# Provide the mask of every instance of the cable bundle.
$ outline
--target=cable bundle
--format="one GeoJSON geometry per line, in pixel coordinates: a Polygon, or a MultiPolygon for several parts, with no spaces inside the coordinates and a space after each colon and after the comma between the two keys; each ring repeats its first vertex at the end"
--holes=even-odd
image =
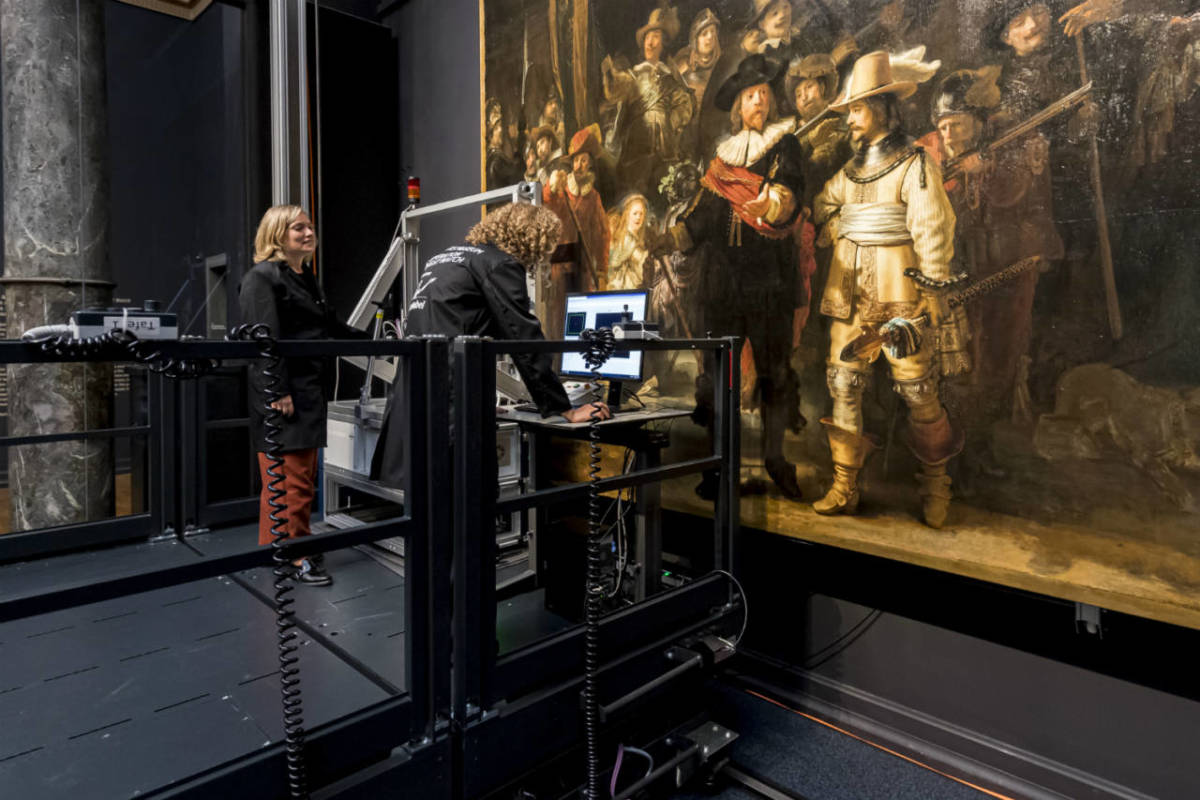
{"type": "Polygon", "coordinates": [[[265,406],[264,437],[269,464],[267,470],[271,528],[275,607],[280,669],[288,785],[291,798],[308,798],[304,752],[305,736],[296,625],[294,617],[294,598],[289,596],[295,587],[291,580],[292,565],[285,552],[288,537],[285,527],[287,522],[283,471],[282,445],[277,437],[282,430],[280,422],[281,412],[272,406],[284,396],[279,387],[282,358],[268,325],[259,324],[237,326],[230,334],[229,339],[255,341],[265,362],[262,371],[265,381],[265,406]]]}
{"type": "MultiPolygon", "coordinates": [[[[589,520],[586,552],[584,687],[583,691],[586,763],[587,778],[584,797],[588,800],[598,800],[601,796],[601,775],[598,742],[599,708],[597,685],[600,658],[599,649],[599,624],[605,591],[601,576],[602,563],[600,497],[598,485],[601,460],[598,425],[601,419],[599,409],[593,407],[589,422],[588,512],[589,520]]],[[[615,341],[611,329],[588,330],[582,332],[581,339],[589,344],[582,356],[595,382],[600,380],[599,369],[615,351],[615,341]]]]}
{"type": "MultiPolygon", "coordinates": [[[[161,352],[147,341],[139,339],[133,332],[123,328],[112,329],[101,335],[80,339],[74,337],[70,327],[65,325],[52,325],[33,328],[22,335],[22,340],[39,345],[42,351],[62,357],[89,357],[120,348],[151,372],[178,379],[195,379],[205,376],[221,365],[218,359],[175,359],[163,356],[161,352]]],[[[122,356],[114,353],[113,360],[122,356]]]]}

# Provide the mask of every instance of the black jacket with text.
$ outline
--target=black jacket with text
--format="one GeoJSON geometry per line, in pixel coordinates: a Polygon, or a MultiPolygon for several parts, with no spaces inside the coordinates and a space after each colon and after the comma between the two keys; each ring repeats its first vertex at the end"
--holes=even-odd
{"type": "MultiPolygon", "coordinates": [[[[406,336],[441,335],[450,338],[461,335],[487,337],[502,340],[544,340],[540,321],[532,312],[526,285],[526,268],[509,254],[489,244],[454,246],[427,261],[409,306],[404,332],[406,336]]],[[[534,402],[545,417],[572,407],[553,368],[553,357],[549,354],[514,354],[513,360],[534,402]]]]}
{"type": "MultiPolygon", "coordinates": [[[[510,255],[491,244],[452,246],[427,261],[408,307],[404,336],[477,336],[503,340],[544,340],[540,322],[533,313],[526,285],[526,267],[510,255]]],[[[513,354],[513,360],[526,387],[544,417],[568,410],[572,406],[554,370],[552,354],[513,354]]],[[[372,475],[387,485],[400,487],[407,471],[406,430],[393,416],[395,396],[393,391],[373,462],[372,475]]]]}

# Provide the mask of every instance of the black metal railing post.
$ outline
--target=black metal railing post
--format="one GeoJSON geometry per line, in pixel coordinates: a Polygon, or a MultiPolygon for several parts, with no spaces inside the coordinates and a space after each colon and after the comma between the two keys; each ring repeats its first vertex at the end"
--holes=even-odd
{"type": "Polygon", "coordinates": [[[473,706],[477,707],[480,698],[483,655],[480,648],[483,609],[480,588],[485,570],[479,533],[487,520],[478,501],[483,493],[481,460],[485,439],[480,405],[494,408],[494,399],[485,404],[483,394],[484,350],[482,340],[476,337],[460,337],[454,341],[454,425],[452,446],[455,465],[454,486],[454,579],[453,583],[454,633],[453,643],[454,665],[451,699],[451,719],[459,727],[464,726],[473,706]]]}
{"type": "Polygon", "coordinates": [[[714,539],[714,568],[732,570],[733,539],[738,526],[738,497],[739,475],[736,467],[740,450],[740,338],[726,337],[722,348],[716,352],[717,373],[714,388],[714,401],[715,413],[713,442],[715,453],[722,458],[717,501],[714,511],[717,533],[714,539]]]}
{"type": "Polygon", "coordinates": [[[445,337],[429,337],[426,346],[427,374],[426,389],[427,401],[426,436],[429,459],[424,490],[427,494],[428,561],[430,645],[429,657],[431,722],[436,726],[438,719],[448,719],[451,711],[452,595],[451,576],[453,567],[454,505],[454,466],[451,433],[451,408],[445,399],[451,396],[451,345],[445,337]]]}

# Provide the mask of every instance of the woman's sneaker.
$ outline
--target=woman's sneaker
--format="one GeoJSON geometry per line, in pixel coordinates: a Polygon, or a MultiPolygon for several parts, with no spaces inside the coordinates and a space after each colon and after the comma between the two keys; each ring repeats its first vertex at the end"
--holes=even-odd
{"type": "Polygon", "coordinates": [[[332,584],[332,578],[321,566],[311,559],[305,558],[297,565],[293,565],[293,577],[298,583],[316,586],[327,586],[332,584]]]}

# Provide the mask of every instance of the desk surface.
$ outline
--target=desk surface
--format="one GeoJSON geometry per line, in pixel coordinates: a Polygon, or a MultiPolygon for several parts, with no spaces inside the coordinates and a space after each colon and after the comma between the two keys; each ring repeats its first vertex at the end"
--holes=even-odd
{"type": "MultiPolygon", "coordinates": [[[[523,427],[575,431],[589,428],[589,422],[570,423],[560,416],[543,417],[537,412],[523,412],[504,407],[497,407],[497,419],[515,422],[523,427]]],[[[610,419],[599,422],[599,427],[615,427],[644,424],[648,422],[689,416],[692,410],[684,408],[649,408],[619,412],[610,419]]]]}

